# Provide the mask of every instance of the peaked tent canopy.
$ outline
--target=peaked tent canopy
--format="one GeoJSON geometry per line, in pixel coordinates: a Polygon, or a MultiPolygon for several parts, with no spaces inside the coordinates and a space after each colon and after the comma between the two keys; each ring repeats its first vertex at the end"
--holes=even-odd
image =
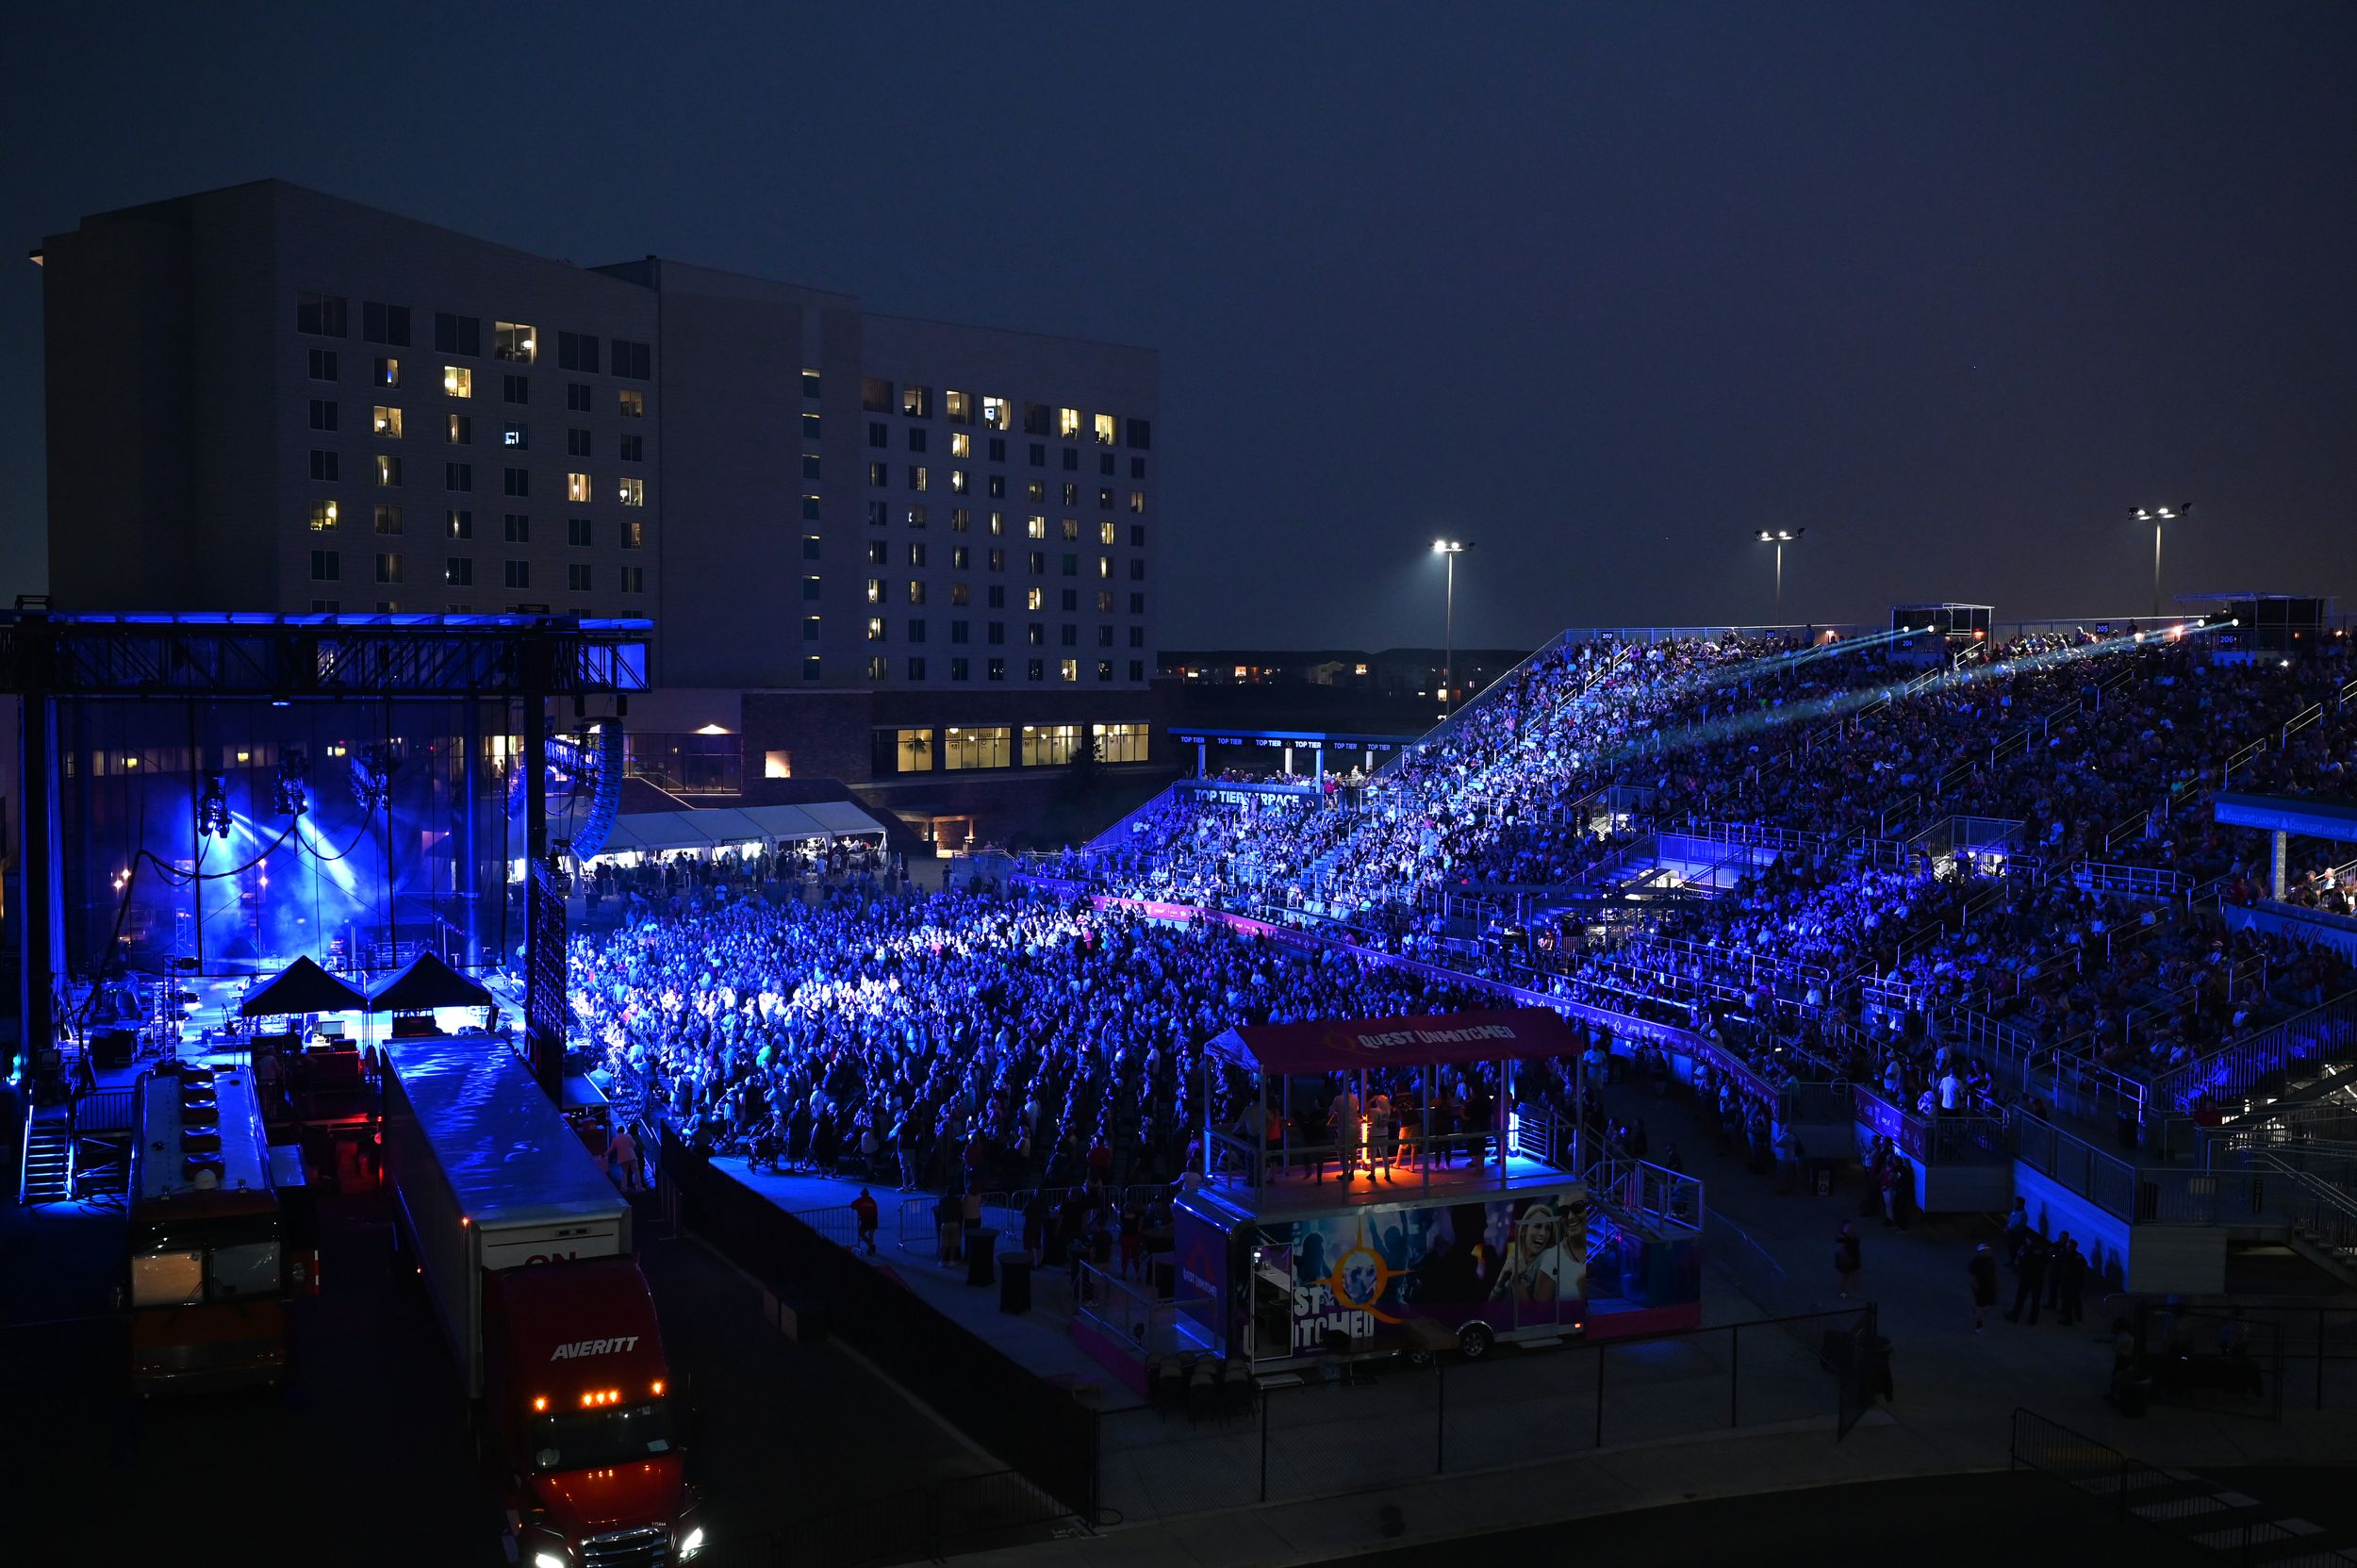
{"type": "Polygon", "coordinates": [[[495,999],[482,984],[456,971],[435,953],[426,950],[372,990],[367,1004],[369,1011],[382,1013],[423,1012],[441,1007],[492,1007],[495,999]]]}
{"type": "Polygon", "coordinates": [[[284,1015],[367,1010],[370,1004],[366,995],[305,955],[248,995],[239,1008],[240,1016],[284,1015]]]}

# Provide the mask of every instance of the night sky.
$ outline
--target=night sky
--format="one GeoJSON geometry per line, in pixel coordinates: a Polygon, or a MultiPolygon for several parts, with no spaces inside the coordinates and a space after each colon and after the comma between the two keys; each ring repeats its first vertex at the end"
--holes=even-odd
{"type": "MultiPolygon", "coordinates": [[[[2150,599],[2151,536],[2126,519],[2138,503],[2197,503],[2167,554],[2169,588],[2357,592],[2357,15],[2348,5],[1807,5],[1040,8],[1012,6],[658,7],[314,7],[27,8],[12,12],[0,198],[19,256],[84,213],[271,174],[585,265],[651,253],[857,292],[871,308],[1153,345],[1162,351],[1162,638],[1165,646],[1436,643],[1442,627],[1437,533],[1478,540],[1459,575],[1459,643],[1525,644],[1565,625],[1766,619],[1771,564],[1749,529],[1806,526],[1786,577],[1790,618],[1880,619],[1894,600],[1992,601],[2002,617],[2141,612],[2150,599]]],[[[43,515],[39,272],[20,259],[0,270],[1,595],[41,586],[43,515]]]]}

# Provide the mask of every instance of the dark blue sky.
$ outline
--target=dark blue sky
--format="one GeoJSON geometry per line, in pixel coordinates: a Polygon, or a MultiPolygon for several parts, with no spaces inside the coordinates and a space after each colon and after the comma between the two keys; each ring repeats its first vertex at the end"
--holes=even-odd
{"type": "MultiPolygon", "coordinates": [[[[199,8],[43,7],[13,14],[0,199],[21,250],[89,211],[271,174],[584,264],[656,253],[855,291],[874,308],[1152,344],[1161,348],[1164,644],[1437,641],[1440,532],[1479,540],[1459,579],[1460,641],[1523,643],[1566,624],[1765,618],[1770,562],[1740,536],[1755,525],[1809,528],[1787,568],[1790,614],[1877,619],[1894,599],[1987,599],[2004,615],[2138,611],[2149,601],[2150,538],[2124,517],[2138,502],[2195,500],[2195,520],[2168,549],[2171,589],[2357,590],[2357,8],[2137,3],[2106,6],[1742,5],[1037,8],[1009,6],[665,7],[250,8],[217,25],[199,8]]],[[[0,593],[39,585],[42,549],[39,272],[0,267],[0,460],[19,480],[0,502],[0,593]]]]}

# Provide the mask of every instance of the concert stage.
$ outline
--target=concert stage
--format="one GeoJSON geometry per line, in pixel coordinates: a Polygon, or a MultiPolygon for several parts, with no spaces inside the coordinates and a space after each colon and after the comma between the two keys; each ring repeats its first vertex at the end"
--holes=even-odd
{"type": "Polygon", "coordinates": [[[21,937],[23,1040],[38,1096],[58,1093],[70,1053],[105,1031],[131,1030],[152,1051],[179,1030],[223,1032],[228,995],[300,954],[365,986],[424,953],[481,978],[511,966],[527,978],[519,1012],[536,1065],[553,1086],[562,1046],[565,852],[589,855],[611,826],[619,784],[621,693],[644,687],[646,621],[587,621],[556,616],[107,615],[32,608],[0,617],[0,688],[23,697],[18,788],[24,853],[14,920],[21,937]]]}

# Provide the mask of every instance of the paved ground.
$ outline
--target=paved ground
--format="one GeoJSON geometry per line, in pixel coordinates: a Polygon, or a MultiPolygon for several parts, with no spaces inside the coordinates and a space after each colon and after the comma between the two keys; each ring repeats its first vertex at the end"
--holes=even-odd
{"type": "MultiPolygon", "coordinates": [[[[1185,1435],[1190,1449],[1109,1469],[1109,1496],[1154,1494],[1121,1526],[1085,1541],[1030,1543],[997,1555],[1003,1561],[1237,1565],[1318,1561],[1501,1530],[1497,1549],[1545,1559],[1595,1541],[1642,1546],[1645,1527],[1725,1530],[1742,1541],[1866,1508],[1827,1493],[1815,1515],[1788,1494],[1829,1484],[1985,1473],[2005,1464],[2009,1412],[2020,1405],[2153,1463],[2249,1477],[2243,1490],[2340,1529],[2353,1488],[2316,1461],[2346,1453],[2353,1403],[2285,1411],[2281,1423],[2166,1408],[2131,1422],[2101,1401],[2109,1363],[2101,1301],[2079,1329],[2005,1325],[1971,1334],[1963,1266],[1985,1224],[1931,1223],[1896,1232],[1866,1223],[1866,1285],[1894,1343],[1897,1399],[1836,1444],[1829,1416],[1759,1404],[1739,1427],[1703,1433],[1671,1412],[1714,1402],[1719,1368],[1667,1368],[1656,1395],[1607,1369],[1607,1446],[1589,1440],[1596,1396],[1574,1351],[1547,1363],[1512,1357],[1453,1376],[1446,1395],[1459,1416],[1434,1444],[1412,1381],[1297,1397],[1271,1508],[1234,1508],[1258,1493],[1257,1444],[1232,1430],[1185,1435]],[[1560,1521],[1748,1494],[1755,1499],[1624,1521],[1565,1537],[1560,1521]]],[[[299,1322],[301,1374],[289,1391],[139,1406],[124,1392],[121,1324],[104,1311],[120,1245],[119,1221],[51,1212],[0,1213],[0,1351],[13,1374],[0,1460],[15,1492],[43,1504],[18,1518],[19,1541],[90,1549],[90,1521],[104,1521],[110,1559],[186,1559],[189,1520],[217,1517],[224,1485],[253,1496],[266,1535],[246,1561],[315,1557],[321,1543],[351,1543],[346,1560],[488,1561],[494,1537],[488,1500],[473,1476],[445,1354],[418,1292],[386,1266],[381,1215],[365,1203],[329,1206],[324,1297],[299,1322]],[[129,1474],[139,1475],[140,1509],[120,1508],[129,1474]]],[[[847,1528],[916,1506],[908,1488],[994,1469],[839,1345],[785,1344],[759,1321],[754,1289],[696,1244],[648,1235],[647,1255],[677,1360],[709,1413],[703,1447],[715,1537],[746,1544],[731,1560],[768,1560],[767,1537],[828,1509],[847,1528]]],[[[1679,1102],[1614,1088],[1615,1114],[1646,1117],[1656,1157],[1673,1142],[1708,1184],[1710,1207],[1747,1235],[1712,1238],[1706,1322],[1836,1307],[1827,1259],[1836,1229],[1857,1213],[1855,1189],[1829,1199],[1786,1195],[1703,1146],[1679,1102]]],[[[1972,1549],[2020,1554],[1965,1480],[1952,1499],[1897,1511],[1900,1527],[1928,1511],[1982,1526],[1972,1549]]],[[[2279,1291],[2298,1268],[2260,1268],[2279,1291]]],[[[2121,1546],[2160,1562],[2159,1545],[2121,1546]]],[[[2069,1540],[2067,1513],[2046,1534],[2069,1540]]]]}
{"type": "MultiPolygon", "coordinates": [[[[390,1264],[382,1198],[328,1201],[323,1217],[322,1297],[298,1306],[295,1376],[287,1388],[139,1401],[126,1389],[124,1326],[107,1307],[124,1240],[117,1215],[0,1206],[0,1362],[9,1369],[0,1463],[12,1500],[9,1561],[34,1562],[52,1550],[88,1561],[497,1563],[495,1503],[476,1472],[455,1375],[420,1288],[390,1264]],[[202,1535],[239,1520],[239,1543],[209,1550],[202,1535]]],[[[997,1468],[837,1344],[794,1345],[761,1322],[757,1291],[696,1241],[644,1234],[642,1249],[673,1360],[705,1415],[699,1469],[713,1534],[752,1540],[819,1517],[904,1506],[908,1488],[997,1468]]]]}
{"type": "MultiPolygon", "coordinates": [[[[2346,1398],[2325,1411],[2288,1407],[2280,1421],[2162,1407],[2141,1421],[2120,1417],[2102,1398],[2110,1366],[2105,1303],[2089,1300],[2089,1321],[2077,1327],[2010,1325],[1992,1315],[1987,1333],[1972,1333],[1965,1266],[1975,1241],[1993,1234],[1992,1222],[1931,1222],[1894,1231],[1866,1220],[1864,1286],[1893,1342],[1896,1396],[1837,1444],[1830,1418],[1755,1429],[1716,1429],[1639,1445],[1552,1454],[1542,1464],[1408,1478],[1385,1476],[1383,1490],[1296,1499],[1277,1506],[1169,1517],[1151,1527],[1110,1528],[1092,1539],[996,1556],[1003,1563],[1062,1560],[1149,1567],[1310,1563],[1404,1545],[1428,1558],[1434,1543],[1477,1533],[1527,1529],[1497,1543],[1504,1553],[1533,1543],[1541,1561],[1559,1521],[1720,1497],[1731,1540],[1755,1540],[1746,1511],[1765,1523],[1796,1507],[1783,1494],[1848,1482],[1954,1477],[2005,1469],[2012,1410],[2022,1407],[2151,1463],[2262,1478],[2299,1473],[2348,1455],[2352,1406],[2346,1398]],[[1386,1535],[1383,1506],[1399,1507],[1404,1536],[1386,1535]]],[[[1745,1270],[1739,1282],[1715,1264],[1706,1277],[1706,1322],[1838,1307],[1829,1256],[1840,1223],[1858,1220],[1855,1185],[1829,1198],[1776,1194],[1771,1181],[1721,1158],[1697,1134],[1679,1098],[1657,1102],[1634,1086],[1616,1086],[1607,1093],[1615,1117],[1645,1116],[1656,1158],[1674,1142],[1688,1169],[1706,1178],[1709,1204],[1781,1264],[1745,1270]]],[[[2357,1542],[2357,1519],[2340,1500],[2357,1490],[2312,1480],[2280,1502],[2336,1528],[2335,1543],[2357,1542]]],[[[1943,1515],[1979,1527],[1970,1548],[1993,1555],[2016,1550],[2002,1527],[1961,1502],[1943,1515]]],[[[1809,1560],[1839,1560],[1851,1537],[1820,1534],[1809,1560]]],[[[1731,1263],[1749,1250],[1731,1235],[1713,1238],[1713,1255],[1731,1263]]],[[[1571,1536],[1563,1550],[1590,1551],[1584,1535],[1571,1536]]],[[[1673,1546],[1656,1560],[1690,1560],[1673,1546]]],[[[2157,1546],[2130,1548],[2166,1561],[2157,1546]]],[[[1842,1500],[1822,1496],[1829,1517],[1842,1500]]]]}
{"type": "MultiPolygon", "coordinates": [[[[1996,1473],[1869,1483],[1656,1507],[1484,1534],[1457,1543],[1457,1554],[1518,1564],[1584,1561],[1739,1563],[1766,1568],[1867,1560],[2038,1564],[2120,1559],[2151,1568],[2212,1561],[2210,1555],[2136,1521],[2122,1521],[2102,1503],[2029,1473],[1996,1473]]],[[[1429,1545],[1360,1552],[1333,1560],[1371,1568],[1427,1568],[1434,1555],[1429,1545]]]]}

